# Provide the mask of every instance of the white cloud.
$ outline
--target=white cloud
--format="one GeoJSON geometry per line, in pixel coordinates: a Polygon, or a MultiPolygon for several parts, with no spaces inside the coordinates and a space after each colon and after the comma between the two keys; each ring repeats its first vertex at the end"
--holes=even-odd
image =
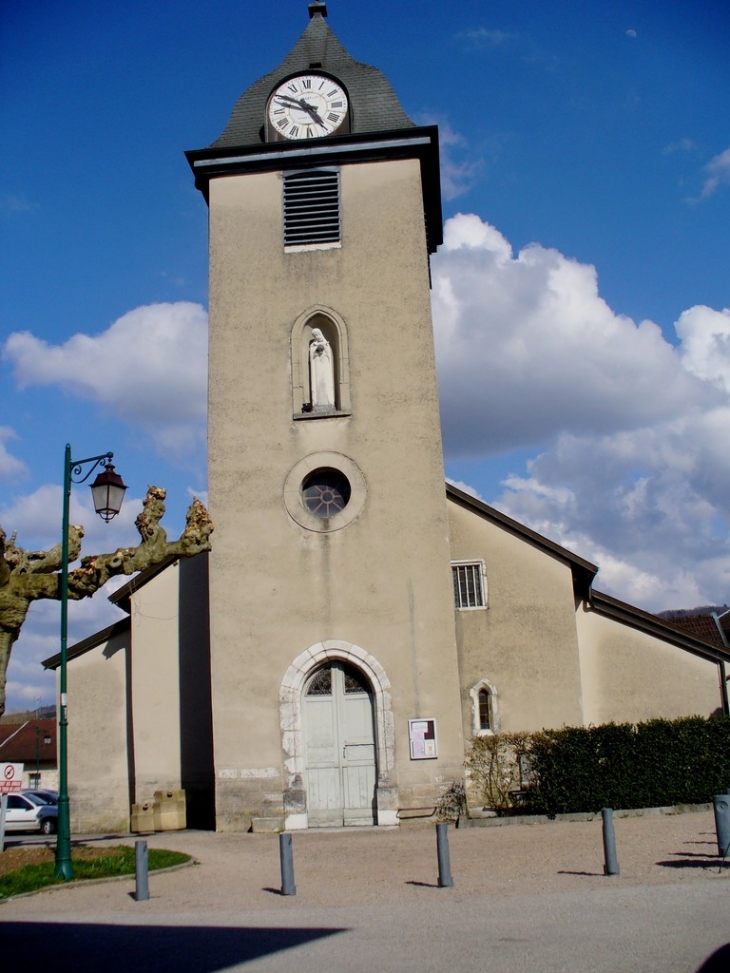
{"type": "MultiPolygon", "coordinates": [[[[6,713],[36,706],[36,698],[40,696],[40,705],[51,705],[55,700],[55,676],[53,672],[44,670],[42,662],[60,651],[60,602],[48,600],[32,602],[27,619],[20,636],[12,651],[8,672],[6,713]]],[[[78,641],[124,617],[124,613],[109,602],[108,597],[112,590],[129,579],[115,579],[89,599],[69,604],[68,646],[72,647],[78,641]]]]}
{"type": "Polygon", "coordinates": [[[685,369],[692,374],[730,394],[730,309],[716,311],[705,306],[696,306],[682,313],[676,324],[676,331],[682,342],[681,351],[682,363],[685,369]]]}
{"type": "Polygon", "coordinates": [[[485,49],[489,49],[504,48],[506,44],[516,39],[518,35],[498,29],[490,29],[483,26],[476,28],[456,34],[458,38],[466,41],[474,47],[485,49]]]}
{"type": "Polygon", "coordinates": [[[695,146],[694,141],[688,138],[682,138],[680,139],[668,144],[663,150],[663,154],[670,155],[680,152],[689,152],[694,150],[695,146]]]}
{"type": "Polygon", "coordinates": [[[416,117],[420,125],[439,125],[440,161],[440,177],[442,194],[444,198],[450,201],[470,191],[477,181],[485,165],[481,158],[469,157],[470,148],[468,142],[460,133],[456,132],[446,120],[422,112],[416,117]]]}
{"type": "Polygon", "coordinates": [[[147,432],[162,453],[180,455],[205,438],[207,364],[207,314],[202,306],[188,302],[138,307],[119,318],[105,331],[96,335],[76,334],[60,345],[52,345],[27,332],[12,333],[4,344],[3,357],[12,364],[15,378],[20,388],[32,386],[56,386],[75,396],[96,402],[110,413],[147,432]]]}
{"type": "Polygon", "coordinates": [[[11,455],[6,448],[5,441],[18,438],[13,430],[8,427],[0,426],[0,480],[11,480],[16,479],[23,475],[27,472],[27,468],[24,463],[11,455]]]}
{"type": "MultiPolygon", "coordinates": [[[[43,670],[41,662],[59,651],[60,627],[60,602],[52,600],[39,600],[31,604],[19,639],[13,649],[8,670],[7,711],[20,710],[35,705],[35,696],[41,696],[43,706],[54,702],[54,675],[43,670]]],[[[47,550],[60,542],[62,491],[60,486],[48,485],[0,506],[0,523],[9,536],[17,532],[16,544],[27,550],[47,550]]],[[[121,513],[108,524],[104,524],[93,512],[90,496],[81,490],[72,491],[70,505],[70,522],[84,525],[86,532],[82,542],[82,556],[113,551],[119,547],[137,544],[140,539],[133,522],[142,507],[141,498],[127,497],[121,513]]],[[[108,595],[130,579],[118,576],[89,598],[78,602],[70,602],[68,607],[69,645],[111,624],[125,614],[108,601],[108,595]]]]}
{"type": "Polygon", "coordinates": [[[598,293],[596,269],[533,243],[515,257],[503,235],[474,215],[458,215],[447,222],[444,247],[433,261],[433,304],[445,442],[452,455],[538,445],[561,430],[597,433],[681,415],[688,407],[703,407],[718,400],[720,394],[686,370],[657,325],[646,320],[638,324],[613,312],[598,293]]]}
{"type": "Polygon", "coordinates": [[[599,295],[596,270],[535,243],[515,255],[503,235],[474,215],[460,215],[447,222],[444,248],[433,260],[433,303],[445,447],[451,457],[484,457],[528,446],[538,452],[525,471],[507,479],[496,506],[602,567],[597,586],[653,610],[725,601],[730,583],[730,491],[730,452],[726,447],[730,418],[730,312],[699,306],[686,310],[676,323],[677,345],[670,344],[652,321],[636,322],[615,313],[599,295]]]}
{"type": "Polygon", "coordinates": [[[30,201],[22,194],[6,193],[0,194],[0,215],[7,215],[11,214],[32,212],[38,209],[38,205],[30,201]]]}
{"type": "Polygon", "coordinates": [[[730,184],[730,147],[721,153],[712,158],[709,163],[705,166],[705,172],[708,174],[702,189],[701,198],[706,198],[713,194],[721,184],[730,184]]]}
{"type": "Polygon", "coordinates": [[[478,491],[471,485],[465,482],[452,479],[453,478],[446,477],[447,482],[463,492],[471,496],[480,501],[484,502],[484,499],[478,491]]]}
{"type": "MultiPolygon", "coordinates": [[[[0,523],[8,536],[17,533],[17,545],[27,550],[46,550],[59,542],[61,533],[62,487],[58,485],[45,485],[28,494],[20,495],[9,502],[0,505],[0,523]]],[[[82,489],[72,490],[70,500],[70,523],[84,526],[85,533],[82,543],[82,556],[114,550],[118,547],[136,545],[139,541],[139,535],[134,525],[135,518],[142,509],[142,498],[126,495],[120,514],[107,524],[94,513],[90,491],[82,489]]]]}

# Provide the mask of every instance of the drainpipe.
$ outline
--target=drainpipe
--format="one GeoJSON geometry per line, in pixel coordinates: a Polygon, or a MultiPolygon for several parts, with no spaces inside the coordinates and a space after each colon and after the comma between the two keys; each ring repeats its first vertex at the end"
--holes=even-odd
{"type": "MultiPolygon", "coordinates": [[[[728,698],[728,690],[725,660],[718,660],[720,688],[723,714],[730,715],[730,704],[728,698]]],[[[721,624],[720,619],[729,613],[730,609],[719,615],[715,612],[710,612],[718,631],[721,639],[725,647],[730,651],[730,645],[721,624]]]]}

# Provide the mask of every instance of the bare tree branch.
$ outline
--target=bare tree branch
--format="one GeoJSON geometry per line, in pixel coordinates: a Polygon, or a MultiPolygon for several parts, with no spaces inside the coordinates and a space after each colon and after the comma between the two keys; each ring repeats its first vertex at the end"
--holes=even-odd
{"type": "MultiPolygon", "coordinates": [[[[177,541],[169,542],[160,522],[165,512],[166,490],[151,485],[143,502],[143,510],[134,522],[142,540],[138,547],[120,548],[113,553],[82,557],[81,566],[68,574],[68,598],[74,600],[90,597],[112,577],[122,574],[130,575],[161,563],[169,557],[192,557],[211,548],[210,540],[213,524],[204,505],[196,498],[187,511],[185,529],[177,541]]],[[[16,546],[14,533],[8,542],[5,532],[0,526],[0,716],[4,712],[7,669],[13,645],[17,640],[31,604],[36,599],[61,599],[61,543],[47,551],[29,552],[16,546]]],[[[70,525],[69,530],[69,562],[73,563],[80,556],[83,527],[70,525]]]]}

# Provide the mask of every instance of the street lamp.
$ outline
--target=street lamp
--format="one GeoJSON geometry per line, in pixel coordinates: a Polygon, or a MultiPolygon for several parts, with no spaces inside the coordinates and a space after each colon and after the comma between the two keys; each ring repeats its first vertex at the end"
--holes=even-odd
{"type": "Polygon", "coordinates": [[[72,483],[85,483],[98,466],[103,465],[104,470],[98,474],[91,488],[95,510],[107,523],[120,511],[126,487],[110,462],[114,456],[111,452],[76,461],[71,458],[71,448],[68,443],[65,448],[62,532],[61,551],[61,641],[60,664],[59,766],[58,830],[55,863],[55,876],[67,880],[74,878],[71,857],[69,804],[67,774],[67,664],[69,525],[69,509],[72,483]]]}

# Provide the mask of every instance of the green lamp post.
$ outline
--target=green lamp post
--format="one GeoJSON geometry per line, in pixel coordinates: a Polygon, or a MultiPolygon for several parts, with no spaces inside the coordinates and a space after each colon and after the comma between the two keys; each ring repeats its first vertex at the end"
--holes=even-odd
{"type": "Polygon", "coordinates": [[[119,513],[125,492],[127,488],[111,463],[113,456],[111,452],[76,461],[71,458],[71,448],[68,443],[65,448],[62,532],[61,551],[61,641],[59,691],[60,695],[59,728],[59,786],[57,843],[55,862],[55,876],[70,881],[73,877],[71,858],[70,825],[67,768],[67,646],[68,612],[69,507],[72,483],[84,483],[99,466],[104,466],[91,486],[95,512],[107,522],[119,513]]]}

